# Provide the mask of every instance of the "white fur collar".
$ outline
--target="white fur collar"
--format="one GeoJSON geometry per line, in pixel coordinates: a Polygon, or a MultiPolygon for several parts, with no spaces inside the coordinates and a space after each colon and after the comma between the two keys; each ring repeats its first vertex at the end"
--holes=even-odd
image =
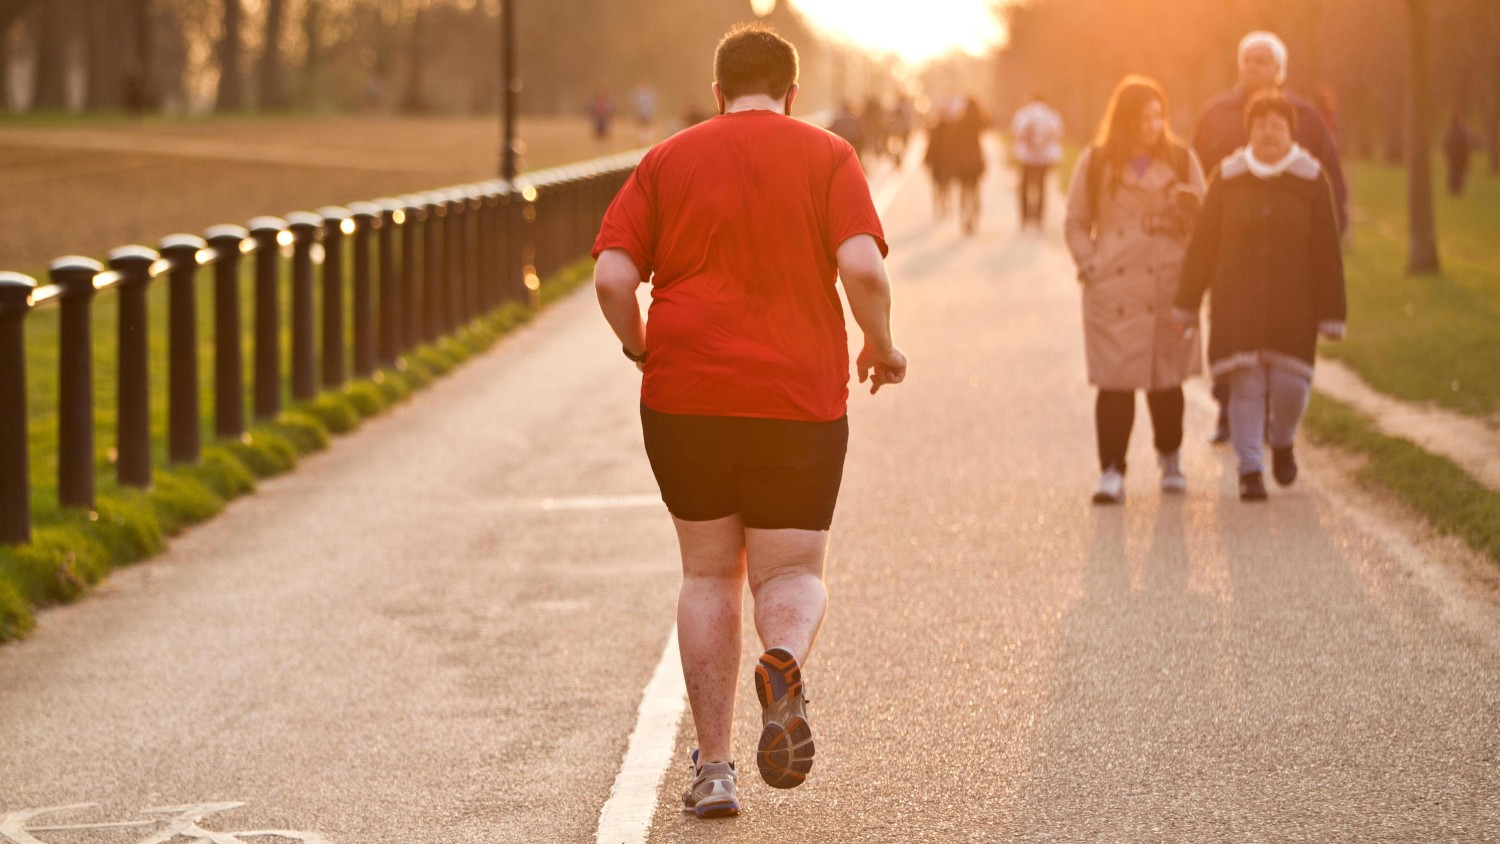
{"type": "Polygon", "coordinates": [[[1286,173],[1305,180],[1314,181],[1318,179],[1321,173],[1321,166],[1315,158],[1299,145],[1293,144],[1292,148],[1282,160],[1268,164],[1260,161],[1254,157],[1248,146],[1242,147],[1224,159],[1220,166],[1221,178],[1228,179],[1250,174],[1262,179],[1269,179],[1286,173]]]}

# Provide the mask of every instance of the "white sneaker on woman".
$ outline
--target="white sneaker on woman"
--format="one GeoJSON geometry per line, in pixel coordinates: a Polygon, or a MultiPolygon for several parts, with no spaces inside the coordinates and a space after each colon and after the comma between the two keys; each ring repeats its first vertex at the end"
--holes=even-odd
{"type": "Polygon", "coordinates": [[[1123,503],[1125,498],[1123,473],[1115,467],[1110,467],[1101,473],[1099,483],[1092,497],[1093,503],[1102,505],[1123,503]]]}
{"type": "Polygon", "coordinates": [[[1160,490],[1165,494],[1183,494],[1186,490],[1186,478],[1181,468],[1179,451],[1170,453],[1158,453],[1158,461],[1161,472],[1160,490]]]}

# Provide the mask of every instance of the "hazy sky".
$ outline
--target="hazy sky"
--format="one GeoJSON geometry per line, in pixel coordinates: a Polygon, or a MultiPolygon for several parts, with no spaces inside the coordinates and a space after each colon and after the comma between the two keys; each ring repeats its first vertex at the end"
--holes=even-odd
{"type": "MultiPolygon", "coordinates": [[[[1002,40],[1002,25],[995,15],[993,0],[789,0],[815,23],[862,46],[895,53],[910,62],[921,62],[955,49],[980,53],[1002,40]]],[[[765,6],[770,0],[753,0],[759,6],[765,6]]]]}

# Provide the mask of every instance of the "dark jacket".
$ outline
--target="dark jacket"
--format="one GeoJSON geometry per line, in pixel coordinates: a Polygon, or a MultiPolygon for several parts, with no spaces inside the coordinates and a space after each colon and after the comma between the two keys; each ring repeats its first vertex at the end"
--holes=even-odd
{"type": "Polygon", "coordinates": [[[1211,290],[1211,329],[1208,354],[1215,378],[1246,365],[1267,363],[1311,378],[1319,330],[1341,337],[1346,310],[1341,246],[1329,181],[1316,160],[1304,153],[1281,175],[1264,180],[1250,172],[1243,151],[1227,159],[1211,181],[1184,262],[1175,308],[1196,316],[1205,291],[1211,290]]]}
{"type": "MultiPolygon", "coordinates": [[[[1199,117],[1193,133],[1191,146],[1205,169],[1211,171],[1222,163],[1224,159],[1249,142],[1244,123],[1244,114],[1248,99],[1243,91],[1237,88],[1211,99],[1199,117]]],[[[1347,208],[1348,194],[1336,146],[1322,116],[1314,104],[1283,91],[1297,110],[1297,127],[1294,140],[1318,161],[1332,186],[1340,232],[1347,226],[1347,208]]]]}

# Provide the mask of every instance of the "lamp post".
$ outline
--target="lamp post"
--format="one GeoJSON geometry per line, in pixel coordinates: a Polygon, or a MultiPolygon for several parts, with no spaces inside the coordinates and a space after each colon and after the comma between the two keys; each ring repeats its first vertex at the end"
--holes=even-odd
{"type": "Polygon", "coordinates": [[[515,113],[517,96],[521,88],[521,82],[516,73],[514,10],[516,0],[500,0],[500,56],[502,92],[501,113],[502,146],[500,152],[500,175],[508,184],[514,181],[517,172],[515,126],[515,113]]]}

